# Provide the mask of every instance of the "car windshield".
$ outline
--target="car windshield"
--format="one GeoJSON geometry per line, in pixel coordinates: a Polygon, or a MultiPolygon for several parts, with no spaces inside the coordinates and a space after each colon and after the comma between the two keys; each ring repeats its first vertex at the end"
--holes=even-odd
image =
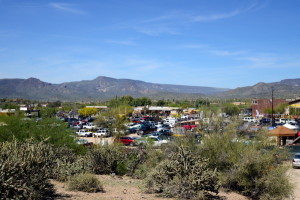
{"type": "Polygon", "coordinates": [[[300,154],[296,154],[294,157],[294,158],[299,159],[300,159],[300,154]]]}

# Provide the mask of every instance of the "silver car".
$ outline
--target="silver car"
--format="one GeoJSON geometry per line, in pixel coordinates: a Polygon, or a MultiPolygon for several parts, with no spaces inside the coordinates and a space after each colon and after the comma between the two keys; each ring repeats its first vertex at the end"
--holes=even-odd
{"type": "Polygon", "coordinates": [[[297,168],[300,167],[300,153],[296,153],[296,155],[295,153],[292,161],[292,166],[293,168],[297,168]]]}

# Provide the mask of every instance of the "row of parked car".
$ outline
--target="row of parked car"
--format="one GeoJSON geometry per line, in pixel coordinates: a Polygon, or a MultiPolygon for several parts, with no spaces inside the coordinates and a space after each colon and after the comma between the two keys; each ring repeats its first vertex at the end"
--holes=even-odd
{"type": "Polygon", "coordinates": [[[170,141],[171,137],[161,132],[157,132],[155,131],[151,133],[143,135],[139,137],[125,136],[121,137],[114,142],[119,142],[125,145],[134,146],[138,146],[143,145],[150,144],[155,147],[159,147],[166,144],[170,141]]]}
{"type": "MultiPolygon", "coordinates": [[[[259,123],[263,125],[266,124],[266,125],[270,125],[272,121],[272,119],[268,118],[263,118],[259,119],[252,117],[245,117],[241,119],[245,122],[248,122],[259,123]]],[[[275,118],[274,121],[275,124],[278,125],[289,124],[294,125],[298,125],[296,124],[300,125],[300,121],[299,120],[283,118],[275,118]]]]}
{"type": "Polygon", "coordinates": [[[77,136],[84,137],[107,137],[111,136],[111,131],[110,133],[109,129],[104,128],[102,129],[98,129],[94,132],[91,131],[87,129],[80,129],[77,131],[76,132],[77,136]]]}

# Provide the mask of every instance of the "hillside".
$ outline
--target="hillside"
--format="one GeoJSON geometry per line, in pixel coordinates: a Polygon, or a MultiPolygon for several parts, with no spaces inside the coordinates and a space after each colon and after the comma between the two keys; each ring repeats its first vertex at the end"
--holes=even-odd
{"type": "Polygon", "coordinates": [[[93,80],[85,80],[73,82],[68,82],[57,84],[47,83],[35,78],[23,79],[0,79],[0,98],[19,98],[46,101],[54,101],[58,100],[63,101],[77,101],[108,100],[117,96],[122,96],[129,95],[136,98],[139,97],[148,97],[152,99],[178,99],[213,98],[224,98],[229,99],[238,98],[242,99],[249,98],[271,98],[272,89],[273,87],[274,97],[277,98],[290,98],[292,99],[300,97],[300,79],[286,79],[278,82],[268,83],[261,82],[256,84],[253,86],[241,87],[231,90],[224,88],[220,88],[197,86],[191,86],[164,84],[152,83],[137,80],[125,79],[118,79],[100,76],[93,80]]]}
{"type": "Polygon", "coordinates": [[[261,82],[256,84],[253,86],[241,87],[231,90],[226,91],[215,95],[216,97],[225,98],[271,98],[272,92],[272,87],[273,89],[273,94],[275,98],[292,98],[290,99],[299,98],[300,96],[300,79],[286,79],[278,82],[268,83],[261,82]]]}
{"type": "Polygon", "coordinates": [[[175,85],[165,84],[149,83],[141,81],[126,79],[117,79],[100,76],[93,80],[86,80],[74,82],[69,82],[58,84],[47,83],[35,78],[23,79],[0,79],[0,98],[19,98],[39,100],[46,100],[53,101],[57,100],[66,101],[76,101],[99,100],[107,100],[119,96],[129,95],[135,97],[149,97],[155,99],[175,99],[198,98],[208,95],[214,94],[228,90],[229,89],[208,87],[175,85]]]}

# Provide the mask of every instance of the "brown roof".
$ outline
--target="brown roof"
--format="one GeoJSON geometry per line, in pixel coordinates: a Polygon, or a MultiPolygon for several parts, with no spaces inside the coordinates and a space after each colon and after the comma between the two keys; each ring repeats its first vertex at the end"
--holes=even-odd
{"type": "Polygon", "coordinates": [[[276,128],[268,132],[270,133],[266,134],[269,136],[296,136],[294,135],[298,133],[294,130],[287,128],[283,126],[280,126],[276,128]]]}

